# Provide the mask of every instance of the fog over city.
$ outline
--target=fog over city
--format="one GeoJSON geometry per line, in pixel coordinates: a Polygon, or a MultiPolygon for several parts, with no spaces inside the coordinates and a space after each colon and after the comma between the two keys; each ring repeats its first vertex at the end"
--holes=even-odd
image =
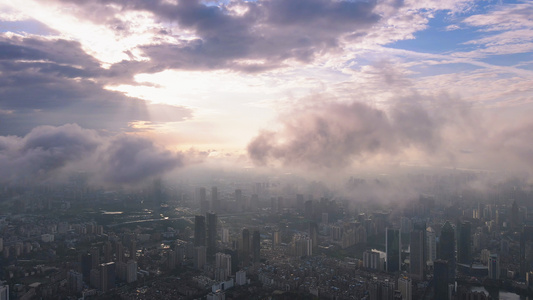
{"type": "Polygon", "coordinates": [[[0,299],[70,299],[75,297],[137,299],[175,288],[182,299],[247,299],[251,297],[358,299],[393,299],[400,290],[402,299],[463,299],[473,294],[496,298],[498,292],[533,297],[533,253],[533,213],[533,0],[151,0],[0,0],[0,295],[0,299]],[[333,264],[338,275],[296,274],[297,265],[319,269],[333,264]],[[223,255],[232,255],[234,269],[220,266],[223,255]],[[498,255],[498,269],[488,266],[491,255],[498,255]],[[53,268],[61,275],[51,276],[41,268],[53,268]],[[433,238],[436,246],[415,247],[433,238]],[[400,257],[391,257],[390,248],[397,249],[400,257]],[[441,240],[452,242],[451,249],[441,245],[441,240]],[[434,258],[428,259],[430,249],[437,250],[434,258]]]}

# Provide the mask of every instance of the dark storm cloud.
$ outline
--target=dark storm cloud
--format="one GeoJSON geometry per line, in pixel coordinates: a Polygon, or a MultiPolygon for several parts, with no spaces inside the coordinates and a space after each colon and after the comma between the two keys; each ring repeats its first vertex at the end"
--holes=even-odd
{"type": "Polygon", "coordinates": [[[140,46],[151,61],[140,63],[120,63],[122,68],[131,68],[136,71],[155,72],[166,68],[187,69],[229,69],[250,72],[257,72],[283,66],[286,60],[311,61],[318,55],[338,49],[343,36],[366,30],[379,20],[379,15],[373,11],[377,1],[296,0],[292,1],[279,0],[245,1],[233,1],[225,5],[214,5],[202,1],[188,0],[180,0],[175,4],[165,1],[144,1],[104,0],[93,2],[71,0],[62,2],[76,3],[80,8],[78,16],[102,24],[106,24],[120,34],[128,33],[130,25],[127,21],[115,19],[107,7],[99,18],[92,12],[111,3],[119,7],[121,12],[130,10],[148,11],[154,14],[162,26],[158,33],[164,35],[172,34],[170,30],[165,30],[165,25],[175,23],[182,29],[192,31],[197,38],[190,40],[174,35],[181,42],[171,43],[160,40],[150,45],[140,46]],[[235,6],[247,10],[239,15],[232,12],[235,6]],[[242,63],[241,60],[256,60],[261,62],[250,62],[242,63]]]}
{"type": "Polygon", "coordinates": [[[120,72],[116,69],[107,70],[100,67],[99,62],[84,52],[79,43],[61,40],[49,40],[32,37],[24,38],[12,37],[14,38],[3,38],[0,44],[0,102],[0,111],[7,111],[11,113],[2,115],[1,135],[11,134],[24,135],[38,125],[61,125],[67,123],[77,123],[86,128],[104,129],[112,131],[126,130],[130,121],[152,121],[157,122],[180,121],[191,117],[191,111],[185,108],[160,104],[152,106],[139,99],[128,97],[121,93],[104,89],[105,84],[115,81],[123,81],[134,75],[124,72],[120,72]]]}
{"type": "Polygon", "coordinates": [[[133,136],[108,137],[100,135],[96,131],[82,128],[75,124],[67,124],[59,127],[47,126],[36,127],[24,137],[8,136],[0,136],[0,182],[37,182],[43,180],[52,180],[60,176],[70,168],[86,169],[94,173],[97,179],[108,183],[121,184],[135,183],[151,177],[163,174],[184,164],[184,155],[168,151],[156,145],[151,141],[145,138],[133,136]]]}
{"type": "Polygon", "coordinates": [[[363,161],[367,159],[381,155],[396,155],[411,147],[430,153],[436,151],[441,142],[441,131],[446,124],[445,115],[436,116],[432,115],[440,112],[430,112],[415,100],[399,102],[389,113],[363,103],[355,102],[349,104],[326,102],[321,104],[309,106],[286,115],[281,121],[282,129],[278,131],[263,131],[248,144],[248,154],[256,164],[264,164],[274,161],[279,161],[286,165],[292,165],[316,168],[331,168],[346,167],[356,160],[363,161]]]}

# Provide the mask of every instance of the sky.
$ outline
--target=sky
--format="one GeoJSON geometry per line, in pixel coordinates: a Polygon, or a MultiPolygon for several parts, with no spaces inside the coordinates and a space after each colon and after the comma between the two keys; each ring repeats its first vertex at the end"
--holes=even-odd
{"type": "Polygon", "coordinates": [[[94,0],[0,0],[0,182],[38,181],[77,170],[97,173],[102,181],[128,185],[192,165],[228,164],[241,168],[282,168],[322,174],[414,165],[530,174],[533,162],[533,1],[399,0],[223,0],[94,0]]]}

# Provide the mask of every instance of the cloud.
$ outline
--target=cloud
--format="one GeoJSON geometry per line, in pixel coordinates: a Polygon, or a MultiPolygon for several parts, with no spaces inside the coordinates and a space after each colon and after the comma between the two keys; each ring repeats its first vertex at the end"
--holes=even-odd
{"type": "Polygon", "coordinates": [[[106,90],[105,85],[115,81],[119,82],[126,81],[132,74],[126,75],[116,70],[107,70],[100,67],[99,62],[84,52],[79,43],[60,39],[49,39],[30,36],[26,37],[4,35],[0,40],[0,87],[0,110],[11,112],[3,117],[3,123],[9,126],[0,126],[0,134],[11,134],[24,135],[38,125],[50,125],[57,126],[67,123],[76,123],[86,128],[101,129],[116,131],[127,129],[127,124],[134,121],[177,122],[192,117],[192,111],[184,107],[161,104],[152,105],[143,100],[128,97],[121,93],[106,90]]]}
{"type": "Polygon", "coordinates": [[[75,124],[68,124],[60,127],[44,126],[35,128],[23,138],[12,136],[0,136],[0,177],[1,181],[16,181],[21,180],[45,178],[70,163],[83,158],[84,156],[94,152],[101,142],[100,138],[94,131],[83,129],[75,124]]]}
{"type": "Polygon", "coordinates": [[[485,47],[474,51],[479,57],[483,57],[487,55],[500,55],[522,53],[526,53],[532,51],[533,47],[533,22],[530,17],[533,13],[533,3],[529,2],[525,3],[510,4],[503,6],[499,6],[495,9],[485,14],[472,15],[464,19],[462,23],[468,26],[475,27],[480,31],[485,33],[483,37],[466,42],[465,44],[470,44],[483,46],[485,47]]]}
{"type": "Polygon", "coordinates": [[[24,137],[10,136],[0,136],[0,183],[28,183],[46,181],[52,181],[60,178],[67,173],[74,170],[78,171],[83,170],[92,173],[94,180],[109,184],[127,184],[139,182],[160,175],[184,165],[186,155],[168,151],[143,137],[123,135],[117,136],[107,136],[100,134],[95,130],[85,129],[75,124],[67,124],[58,127],[50,126],[40,126],[35,128],[24,137]]]}
{"type": "Polygon", "coordinates": [[[263,131],[248,144],[248,154],[256,164],[264,164],[274,161],[279,161],[284,165],[292,165],[316,168],[340,168],[349,166],[356,160],[362,161],[381,155],[393,156],[403,152],[408,148],[413,147],[430,153],[436,151],[441,141],[441,131],[443,124],[438,120],[447,116],[433,116],[416,100],[408,99],[397,104],[389,114],[382,110],[360,102],[343,103],[335,102],[325,102],[308,106],[289,113],[281,118],[281,129],[277,131],[263,131]]]}
{"type": "MultiPolygon", "coordinates": [[[[136,72],[158,72],[166,68],[196,70],[217,69],[226,69],[250,72],[257,72],[282,67],[291,61],[310,62],[318,55],[341,50],[344,36],[363,30],[369,30],[381,17],[374,11],[377,1],[298,0],[289,2],[280,0],[260,1],[231,1],[227,3],[207,3],[195,0],[163,1],[128,1],[118,0],[91,2],[49,0],[49,4],[57,5],[70,2],[71,8],[68,13],[73,14],[79,19],[90,22],[99,28],[103,25],[120,40],[127,36],[143,36],[134,47],[129,41],[128,47],[118,50],[127,54],[130,58],[118,63],[123,68],[132,69],[136,72]],[[139,24],[143,24],[142,32],[138,32],[139,24]],[[132,51],[136,51],[138,55],[132,55],[132,51]]],[[[83,42],[84,37],[76,37],[83,42]]],[[[92,45],[83,45],[90,49],[92,45]]]]}
{"type": "Polygon", "coordinates": [[[124,135],[116,138],[111,141],[109,146],[103,155],[104,178],[116,183],[126,183],[135,182],[173,170],[174,168],[183,166],[183,156],[169,151],[155,145],[152,141],[142,138],[124,135]]]}
{"type": "Polygon", "coordinates": [[[380,108],[354,100],[346,102],[320,96],[315,99],[301,99],[301,106],[279,116],[275,130],[262,130],[249,143],[247,149],[249,157],[256,166],[279,166],[321,174],[343,174],[355,170],[373,170],[404,165],[475,169],[520,174],[533,174],[533,146],[530,142],[533,138],[533,123],[528,116],[500,110],[493,115],[488,111],[480,111],[474,106],[446,95],[436,96],[413,95],[396,98],[380,108]]]}

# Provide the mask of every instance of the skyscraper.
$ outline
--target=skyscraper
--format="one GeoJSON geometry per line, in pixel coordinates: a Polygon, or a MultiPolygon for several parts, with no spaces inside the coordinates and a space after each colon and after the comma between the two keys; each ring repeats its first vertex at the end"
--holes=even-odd
{"type": "Polygon", "coordinates": [[[428,227],[426,230],[426,253],[427,255],[426,260],[431,263],[436,260],[436,234],[432,227],[428,227]]]}
{"type": "Polygon", "coordinates": [[[448,269],[451,273],[447,276],[452,280],[456,279],[455,278],[455,264],[456,260],[455,255],[455,233],[454,229],[448,220],[441,228],[441,235],[439,240],[439,244],[438,259],[446,260],[448,265],[448,269]]]}
{"type": "Polygon", "coordinates": [[[413,279],[418,280],[424,280],[425,276],[425,268],[426,256],[424,251],[426,243],[425,239],[425,235],[426,229],[425,222],[418,222],[413,225],[413,229],[410,234],[410,274],[413,279]]]}
{"type": "Polygon", "coordinates": [[[195,200],[199,203],[200,207],[200,210],[201,214],[205,214],[209,209],[209,202],[207,201],[206,194],[206,189],[203,187],[199,187],[201,188],[196,188],[195,195],[195,200]]]}
{"type": "Polygon", "coordinates": [[[137,258],[137,246],[135,238],[132,238],[130,242],[129,252],[130,254],[130,259],[136,260],[137,258]]]}
{"type": "Polygon", "coordinates": [[[79,271],[83,276],[86,281],[89,281],[90,276],[90,272],[92,268],[92,258],[90,253],[80,253],[79,256],[79,271]]]}
{"type": "Polygon", "coordinates": [[[472,260],[471,241],[471,223],[467,221],[458,223],[457,234],[458,232],[457,241],[457,262],[461,264],[470,264],[472,260]]]}
{"type": "Polygon", "coordinates": [[[451,273],[449,269],[450,267],[449,262],[445,260],[437,259],[439,260],[434,261],[434,280],[433,278],[434,286],[434,295],[433,299],[438,300],[449,300],[449,287],[448,289],[449,284],[453,282],[453,279],[449,277],[451,273]]]}
{"type": "Polygon", "coordinates": [[[206,214],[207,224],[207,255],[209,260],[213,259],[216,252],[216,248],[217,228],[217,215],[214,213],[208,213],[206,214]]]}
{"type": "Polygon", "coordinates": [[[455,232],[450,222],[446,221],[444,225],[442,226],[441,231],[441,235],[439,241],[439,249],[438,254],[439,252],[438,259],[448,260],[454,258],[455,258],[455,232]]]}
{"type": "Polygon", "coordinates": [[[500,263],[499,258],[497,254],[491,254],[489,258],[488,267],[488,276],[491,280],[492,279],[498,280],[500,277],[500,263]]]}
{"type": "Polygon", "coordinates": [[[195,222],[194,241],[194,245],[195,247],[202,246],[206,246],[206,229],[205,218],[206,217],[197,215],[196,217],[195,215],[195,222]]]}
{"type": "Polygon", "coordinates": [[[533,226],[524,226],[521,233],[520,242],[520,277],[525,280],[526,273],[533,271],[533,226]]]}
{"type": "Polygon", "coordinates": [[[90,249],[91,259],[91,268],[93,269],[97,269],[100,263],[100,250],[98,247],[94,247],[90,249]]]}
{"type": "Polygon", "coordinates": [[[400,232],[398,229],[388,228],[386,230],[386,255],[387,259],[386,266],[386,272],[398,272],[401,268],[401,249],[400,244],[401,246],[400,232]]]}
{"type": "Polygon", "coordinates": [[[124,248],[121,242],[120,241],[116,243],[115,248],[116,261],[118,262],[122,262],[124,258],[124,248]]]}

